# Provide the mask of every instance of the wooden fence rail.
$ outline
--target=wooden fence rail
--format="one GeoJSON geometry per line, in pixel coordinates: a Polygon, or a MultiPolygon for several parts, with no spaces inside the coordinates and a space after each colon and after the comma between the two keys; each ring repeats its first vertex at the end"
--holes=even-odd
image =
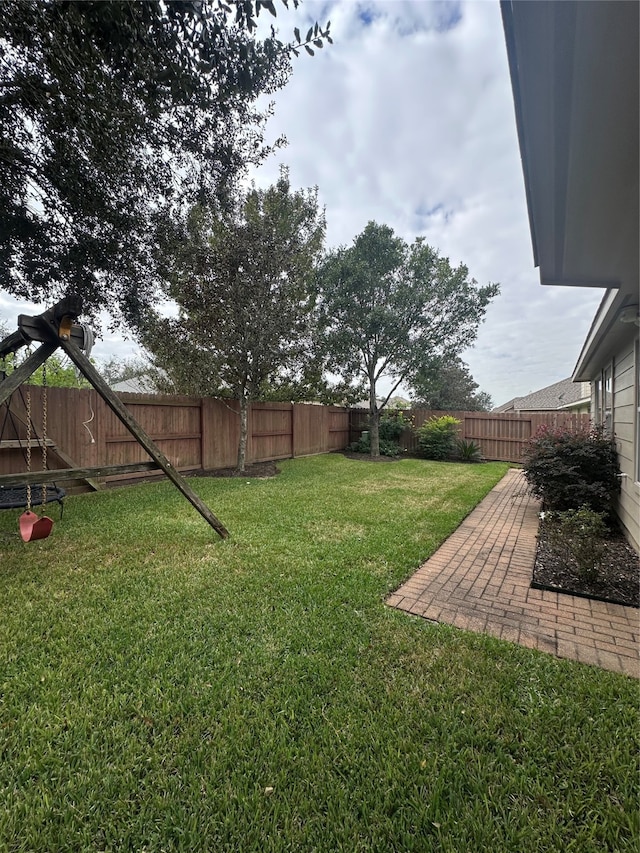
{"type": "MultiPolygon", "coordinates": [[[[181,471],[211,470],[235,466],[239,434],[239,407],[234,401],[182,396],[123,394],[119,395],[134,417],[176,467],[181,471]]],[[[93,389],[48,388],[47,393],[47,462],[49,468],[86,469],[148,462],[148,456],[93,389]]],[[[340,407],[270,402],[252,404],[249,416],[247,463],[318,454],[344,449],[367,428],[368,412],[340,407]]],[[[412,414],[416,427],[432,416],[450,413],[461,420],[460,436],[478,443],[486,459],[520,462],[523,445],[543,423],[575,429],[589,425],[589,416],[555,412],[525,415],[414,410],[412,414]]],[[[42,437],[43,389],[37,386],[23,386],[12,395],[9,415],[5,406],[0,406],[0,475],[26,472],[27,403],[29,396],[34,435],[42,437]]],[[[410,431],[405,431],[401,444],[409,453],[416,449],[416,438],[410,431]]],[[[77,476],[74,480],[62,481],[71,490],[87,489],[88,484],[77,476]]],[[[40,448],[32,447],[32,471],[42,466],[40,448]]],[[[133,473],[106,479],[117,482],[140,475],[133,473]]],[[[162,476],[149,471],[146,476],[162,476]]]]}

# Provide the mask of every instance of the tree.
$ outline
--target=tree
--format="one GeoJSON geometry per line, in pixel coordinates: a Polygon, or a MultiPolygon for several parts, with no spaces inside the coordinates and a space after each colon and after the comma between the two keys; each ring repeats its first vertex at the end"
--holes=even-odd
{"type": "Polygon", "coordinates": [[[343,247],[329,254],[319,273],[320,325],[328,355],[328,367],[345,378],[359,375],[366,380],[369,393],[371,456],[379,455],[379,415],[402,382],[411,384],[420,371],[430,365],[435,358],[450,358],[469,345],[475,338],[489,302],[499,291],[497,283],[478,288],[463,264],[454,268],[419,236],[411,245],[395,235],[390,227],[369,222],[364,231],[356,237],[351,247],[343,247]],[[377,403],[377,385],[382,376],[391,379],[391,389],[381,403],[377,403]]]}
{"type": "Polygon", "coordinates": [[[97,365],[101,375],[110,386],[126,380],[139,378],[148,374],[151,366],[150,363],[142,358],[136,357],[126,359],[122,359],[112,356],[107,360],[97,365]]]}
{"type": "Polygon", "coordinates": [[[222,214],[197,206],[190,213],[166,290],[167,296],[175,300],[179,308],[178,318],[153,317],[142,339],[155,364],[181,392],[230,397],[240,402],[240,436],[237,462],[239,471],[245,470],[248,403],[279,387],[289,394],[292,383],[304,383],[319,373],[313,358],[311,336],[313,304],[312,281],[323,244],[325,228],[324,215],[318,208],[317,191],[292,191],[285,170],[275,185],[263,191],[252,187],[231,213],[222,214]]]}
{"type": "MultiPolygon", "coordinates": [[[[90,383],[79,373],[71,362],[63,355],[62,357],[55,353],[50,355],[45,364],[37,368],[29,378],[26,384],[41,386],[45,384],[49,387],[90,388],[90,383]]],[[[25,360],[28,355],[24,352],[19,353],[13,353],[0,360],[0,379],[3,373],[9,374],[25,360]]],[[[2,329],[0,325],[0,342],[3,338],[2,329]]]]}
{"type": "Polygon", "coordinates": [[[445,361],[437,360],[431,365],[420,370],[413,379],[412,388],[416,406],[439,411],[491,411],[492,401],[489,394],[478,390],[479,386],[470,374],[468,366],[457,356],[445,361]]]}
{"type": "Polygon", "coordinates": [[[84,296],[88,311],[106,308],[137,324],[155,289],[170,242],[165,240],[174,210],[197,201],[221,206],[245,164],[259,162],[267,151],[262,145],[264,123],[270,111],[256,108],[257,97],[282,87],[290,74],[290,55],[312,43],[321,47],[329,32],[313,26],[305,39],[283,45],[274,32],[262,41],[255,39],[256,17],[262,9],[277,14],[272,0],[237,0],[228,6],[221,0],[166,0],[162,2],[128,2],[124,0],[15,0],[3,4],[0,56],[0,279],[9,293],[35,301],[47,301],[71,291],[84,296]]]}

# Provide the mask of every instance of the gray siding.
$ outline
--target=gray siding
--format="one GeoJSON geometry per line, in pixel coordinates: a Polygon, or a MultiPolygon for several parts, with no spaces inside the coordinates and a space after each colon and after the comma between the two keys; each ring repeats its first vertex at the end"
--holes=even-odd
{"type": "Polygon", "coordinates": [[[635,458],[638,451],[636,444],[637,393],[636,384],[636,345],[632,343],[619,352],[614,362],[613,407],[613,427],[619,458],[620,469],[624,475],[621,480],[621,491],[618,503],[618,515],[629,541],[640,551],[640,484],[635,481],[636,467],[635,458]]]}

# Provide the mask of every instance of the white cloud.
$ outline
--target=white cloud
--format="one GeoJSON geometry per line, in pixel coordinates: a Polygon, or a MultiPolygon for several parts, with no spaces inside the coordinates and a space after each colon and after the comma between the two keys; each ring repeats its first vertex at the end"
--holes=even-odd
{"type": "MultiPolygon", "coordinates": [[[[258,182],[266,185],[276,177],[279,162],[288,164],[294,186],[318,185],[327,210],[329,246],[350,243],[370,219],[387,223],[409,242],[421,233],[455,264],[464,262],[477,282],[500,281],[502,290],[489,309],[475,346],[464,355],[476,380],[498,403],[570,376],[602,292],[541,287],[534,267],[502,23],[498,3],[344,3],[304,5],[308,21],[332,19],[333,46],[296,61],[291,82],[275,97],[276,111],[269,132],[275,137],[285,133],[290,145],[259,171],[258,182]]],[[[281,34],[287,36],[289,21],[281,22],[281,34]]]]}
{"type": "MultiPolygon", "coordinates": [[[[254,175],[263,187],[276,179],[280,162],[288,165],[293,186],[317,186],[328,217],[327,245],[349,244],[371,219],[388,224],[409,242],[421,233],[455,264],[465,263],[479,284],[499,280],[503,290],[490,307],[474,348],[464,355],[476,380],[499,404],[570,375],[601,296],[600,290],[542,288],[534,268],[502,24],[498,2],[343,2],[310,2],[288,12],[278,5],[278,26],[282,40],[289,40],[296,25],[304,33],[316,19],[321,26],[330,18],[333,45],[294,60],[293,76],[285,88],[274,96],[275,112],[267,133],[272,141],[284,133],[290,142],[254,175]]],[[[130,354],[131,346],[104,341],[95,350],[130,354]]],[[[0,298],[0,316],[13,317],[13,302],[0,298]]],[[[270,25],[268,14],[259,19],[270,25]]]]}

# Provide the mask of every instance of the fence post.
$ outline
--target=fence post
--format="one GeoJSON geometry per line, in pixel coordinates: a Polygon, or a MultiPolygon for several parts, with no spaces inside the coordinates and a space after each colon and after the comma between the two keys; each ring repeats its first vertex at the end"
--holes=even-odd
{"type": "Polygon", "coordinates": [[[204,470],[210,470],[215,468],[214,447],[211,439],[213,401],[211,398],[200,398],[200,414],[201,468],[204,470]]]}
{"type": "Polygon", "coordinates": [[[291,457],[294,458],[296,457],[296,420],[297,408],[296,404],[292,402],[291,405],[291,457]]]}

